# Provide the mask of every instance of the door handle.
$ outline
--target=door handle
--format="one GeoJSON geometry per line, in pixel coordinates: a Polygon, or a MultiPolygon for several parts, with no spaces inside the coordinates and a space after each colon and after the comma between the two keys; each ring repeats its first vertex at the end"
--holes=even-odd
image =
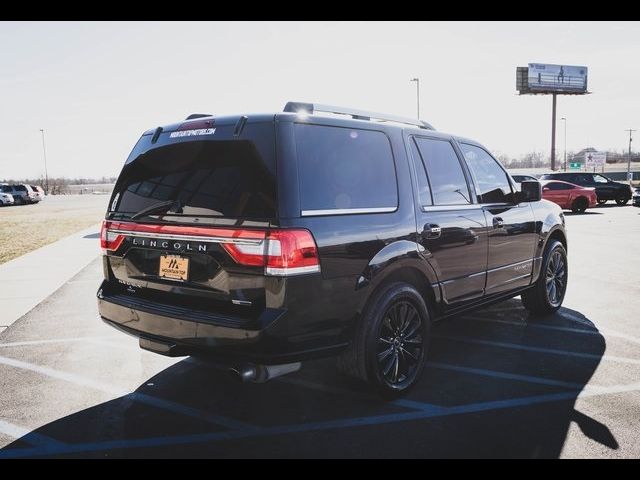
{"type": "Polygon", "coordinates": [[[494,228],[502,228],[504,224],[504,222],[502,218],[500,217],[493,217],[493,224],[494,228]]]}
{"type": "Polygon", "coordinates": [[[436,224],[432,224],[428,223],[429,224],[425,224],[422,234],[423,237],[427,239],[435,239],[440,237],[442,232],[442,230],[440,226],[436,224]]]}

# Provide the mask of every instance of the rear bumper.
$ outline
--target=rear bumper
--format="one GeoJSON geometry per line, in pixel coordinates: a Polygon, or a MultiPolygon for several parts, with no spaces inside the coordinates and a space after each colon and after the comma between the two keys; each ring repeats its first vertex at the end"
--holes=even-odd
{"type": "Polygon", "coordinates": [[[140,339],[140,347],[169,356],[203,355],[210,356],[224,362],[250,362],[264,364],[280,364],[327,356],[337,353],[346,346],[346,342],[333,342],[329,344],[316,342],[298,343],[290,342],[287,336],[287,325],[290,319],[287,310],[266,309],[259,319],[250,321],[234,318],[219,316],[176,307],[160,306],[121,294],[107,294],[108,290],[101,287],[98,292],[98,308],[100,316],[109,325],[140,339]]]}

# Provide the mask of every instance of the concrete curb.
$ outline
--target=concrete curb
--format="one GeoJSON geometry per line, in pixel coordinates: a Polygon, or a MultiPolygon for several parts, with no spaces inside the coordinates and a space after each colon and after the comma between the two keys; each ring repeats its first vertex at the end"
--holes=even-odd
{"type": "Polygon", "coordinates": [[[48,297],[86,266],[100,254],[99,241],[100,223],[0,265],[0,333],[48,297]]]}

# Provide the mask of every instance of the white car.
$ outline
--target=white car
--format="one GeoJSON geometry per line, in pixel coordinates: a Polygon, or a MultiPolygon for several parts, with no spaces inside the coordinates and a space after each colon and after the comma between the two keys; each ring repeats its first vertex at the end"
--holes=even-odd
{"type": "Polygon", "coordinates": [[[1,206],[14,205],[15,201],[13,196],[11,194],[7,193],[0,193],[0,204],[1,206]]]}
{"type": "Polygon", "coordinates": [[[39,200],[40,201],[44,200],[45,196],[45,192],[43,188],[41,186],[37,186],[31,185],[30,186],[33,191],[37,196],[39,200]]]}

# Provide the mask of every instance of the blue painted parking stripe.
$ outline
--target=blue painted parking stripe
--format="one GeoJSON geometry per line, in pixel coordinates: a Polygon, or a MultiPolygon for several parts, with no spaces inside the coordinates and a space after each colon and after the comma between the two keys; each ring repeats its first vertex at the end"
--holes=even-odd
{"type": "MultiPolygon", "coordinates": [[[[381,399],[374,395],[358,392],[344,388],[337,387],[332,385],[326,385],[299,378],[285,376],[277,378],[276,381],[315,390],[344,396],[344,395],[361,400],[377,403],[382,403],[381,399]]],[[[414,410],[435,410],[441,408],[445,408],[436,405],[404,399],[399,399],[389,402],[384,402],[384,405],[391,405],[414,410]]]]}
{"type": "MultiPolygon", "coordinates": [[[[471,374],[524,382],[566,388],[574,390],[584,388],[584,384],[560,381],[533,376],[508,373],[491,370],[467,367],[437,362],[427,362],[426,366],[428,367],[471,374]]],[[[599,387],[589,385],[590,388],[597,388],[599,387]]]]}
{"type": "Polygon", "coordinates": [[[439,417],[534,405],[544,403],[575,400],[580,391],[574,391],[504,400],[486,402],[450,407],[439,407],[417,411],[409,412],[298,424],[282,426],[268,427],[255,431],[248,431],[240,430],[210,433],[175,436],[154,437],[142,439],[131,439],[77,444],[48,448],[32,448],[5,450],[0,450],[0,458],[12,458],[80,453],[117,449],[146,448],[201,443],[211,443],[231,439],[252,438],[283,434],[305,433],[305,432],[368,426],[439,417]]]}
{"type": "Polygon", "coordinates": [[[432,334],[433,338],[436,338],[455,341],[480,345],[497,347],[542,353],[561,355],[596,360],[596,361],[605,360],[613,361],[623,363],[636,364],[640,365],[640,359],[636,359],[609,355],[601,355],[554,349],[504,342],[491,341],[468,337],[450,335],[432,334]]]}
{"type": "Polygon", "coordinates": [[[486,318],[478,316],[470,317],[471,316],[460,317],[462,320],[466,320],[471,323],[478,322],[503,324],[517,326],[524,328],[540,329],[582,334],[593,335],[601,335],[600,331],[597,329],[575,328],[571,327],[565,327],[554,325],[549,325],[537,323],[528,323],[492,318],[486,318]]]}
{"type": "Polygon", "coordinates": [[[128,396],[133,400],[152,406],[214,424],[234,429],[241,429],[251,431],[258,427],[223,416],[213,414],[167,400],[141,393],[132,393],[128,390],[104,383],[75,374],[33,364],[19,360],[0,356],[0,364],[35,372],[46,376],[103,392],[113,396],[124,397],[128,396]]]}

